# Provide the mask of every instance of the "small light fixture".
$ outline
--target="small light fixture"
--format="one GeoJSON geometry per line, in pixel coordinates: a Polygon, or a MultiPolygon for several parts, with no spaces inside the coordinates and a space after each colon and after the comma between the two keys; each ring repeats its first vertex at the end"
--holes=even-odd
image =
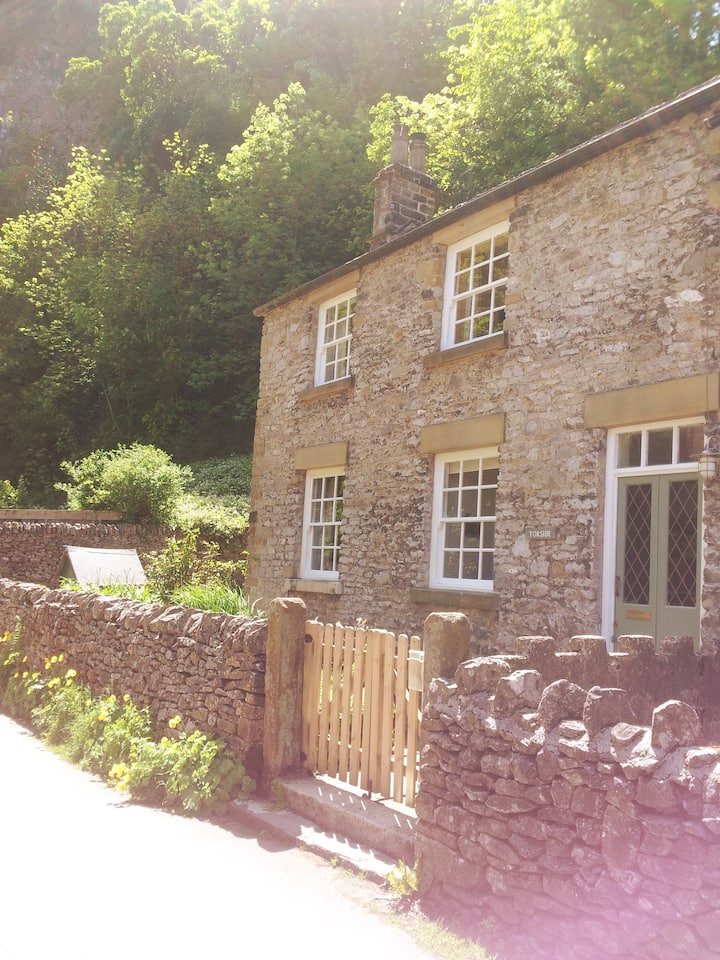
{"type": "Polygon", "coordinates": [[[705,484],[713,480],[717,474],[718,466],[718,460],[720,460],[720,449],[718,449],[718,440],[714,437],[710,437],[706,442],[705,448],[698,457],[698,468],[700,476],[705,484]]]}

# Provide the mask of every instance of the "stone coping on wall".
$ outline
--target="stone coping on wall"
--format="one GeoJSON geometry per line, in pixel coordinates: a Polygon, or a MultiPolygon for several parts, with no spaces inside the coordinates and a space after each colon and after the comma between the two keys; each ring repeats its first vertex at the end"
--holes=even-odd
{"type": "Polygon", "coordinates": [[[79,522],[119,522],[121,514],[115,511],[65,510],[38,510],[0,509],[0,521],[47,521],[64,522],[72,524],[79,522]]]}

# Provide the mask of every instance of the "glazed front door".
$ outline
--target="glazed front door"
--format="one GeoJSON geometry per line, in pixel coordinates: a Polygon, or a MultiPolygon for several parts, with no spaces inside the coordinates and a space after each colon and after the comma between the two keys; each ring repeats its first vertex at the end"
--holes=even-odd
{"type": "Polygon", "coordinates": [[[618,479],[618,526],[615,589],[615,613],[614,636],[640,634],[656,637],[685,635],[699,637],[700,532],[701,526],[700,484],[696,473],[627,477],[618,479]]]}

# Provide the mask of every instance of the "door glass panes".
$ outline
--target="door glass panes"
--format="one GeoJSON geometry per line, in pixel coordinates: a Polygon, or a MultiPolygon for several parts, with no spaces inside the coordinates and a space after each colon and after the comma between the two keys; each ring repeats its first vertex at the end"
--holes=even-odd
{"type": "Polygon", "coordinates": [[[673,428],[669,428],[658,430],[649,430],[647,436],[647,465],[652,465],[671,464],[673,461],[673,428]]]}
{"type": "Polygon", "coordinates": [[[652,485],[648,483],[631,485],[626,488],[626,520],[624,550],[624,568],[623,599],[625,603],[648,605],[650,595],[652,499],[652,485]]]}
{"type": "Polygon", "coordinates": [[[616,465],[618,469],[626,469],[689,464],[696,460],[704,445],[704,428],[702,423],[683,425],[677,425],[658,428],[649,428],[620,433],[618,437],[616,465]]]}
{"type": "Polygon", "coordinates": [[[671,481],[669,492],[669,512],[667,558],[667,576],[666,593],[668,606],[694,607],[696,603],[697,581],[698,500],[698,485],[697,480],[671,481]]]}
{"type": "Polygon", "coordinates": [[[688,463],[697,459],[705,446],[704,429],[703,424],[693,424],[693,425],[678,427],[678,462],[683,463],[688,463]]]}
{"type": "Polygon", "coordinates": [[[617,466],[621,468],[626,467],[639,467],[641,464],[642,442],[642,432],[638,431],[634,432],[621,434],[619,438],[618,451],[618,459],[617,466]]]}

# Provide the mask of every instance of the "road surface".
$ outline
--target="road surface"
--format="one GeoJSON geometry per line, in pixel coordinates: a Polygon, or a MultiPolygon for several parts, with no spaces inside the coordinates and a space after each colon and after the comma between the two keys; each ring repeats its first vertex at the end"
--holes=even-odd
{"type": "Polygon", "coordinates": [[[388,909],[386,891],[300,849],[283,849],[277,841],[250,836],[241,829],[188,819],[125,802],[120,794],[54,755],[37,738],[0,714],[0,960],[211,960],[250,960],[254,957],[326,960],[427,960],[433,955],[421,949],[388,909]]]}

